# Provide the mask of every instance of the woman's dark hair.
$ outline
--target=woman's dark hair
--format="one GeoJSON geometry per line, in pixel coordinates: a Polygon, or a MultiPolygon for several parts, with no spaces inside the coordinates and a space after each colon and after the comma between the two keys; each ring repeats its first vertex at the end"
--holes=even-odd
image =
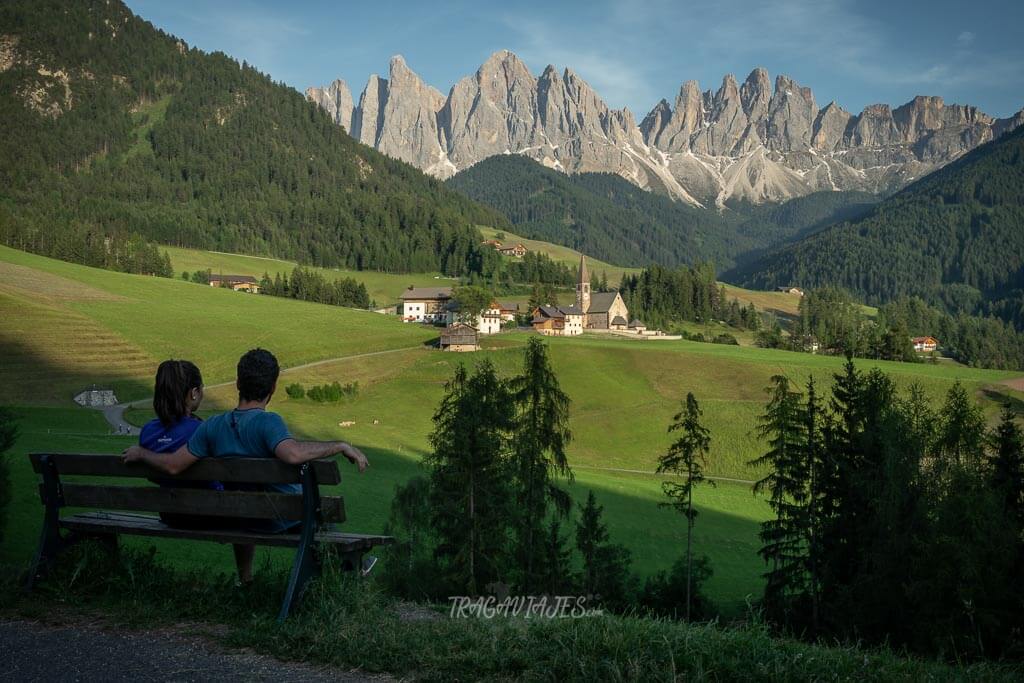
{"type": "Polygon", "coordinates": [[[240,358],[237,367],[237,383],[239,394],[241,400],[261,401],[265,399],[271,394],[278,379],[280,370],[276,357],[270,352],[264,349],[257,348],[249,351],[240,358]]]}
{"type": "Polygon", "coordinates": [[[190,361],[182,360],[166,360],[159,365],[156,375],[153,404],[154,410],[163,425],[169,426],[174,424],[187,415],[189,394],[193,389],[202,387],[203,381],[198,367],[190,361]]]}

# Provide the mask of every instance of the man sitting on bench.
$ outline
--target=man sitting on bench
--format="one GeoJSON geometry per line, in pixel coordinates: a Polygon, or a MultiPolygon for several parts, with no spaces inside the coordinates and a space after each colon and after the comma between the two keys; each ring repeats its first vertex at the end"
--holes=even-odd
{"type": "MultiPolygon", "coordinates": [[[[238,362],[236,383],[239,395],[238,408],[203,422],[195,431],[186,444],[173,453],[155,453],[139,446],[132,446],[123,452],[125,462],[141,461],[171,475],[178,475],[204,457],[276,457],[289,465],[298,465],[309,461],[341,454],[358,467],[361,474],[368,465],[367,459],[359,449],[345,442],[298,441],[292,438],[282,418],[265,410],[275,391],[280,370],[276,357],[266,349],[253,349],[244,354],[238,362]]],[[[234,545],[240,580],[244,585],[252,581],[252,568],[255,545],[234,545]]],[[[275,519],[271,520],[246,520],[239,522],[255,530],[274,533],[287,531],[298,525],[297,521],[275,519]]],[[[301,485],[297,484],[248,485],[251,490],[263,490],[287,493],[301,493],[301,485]]]]}

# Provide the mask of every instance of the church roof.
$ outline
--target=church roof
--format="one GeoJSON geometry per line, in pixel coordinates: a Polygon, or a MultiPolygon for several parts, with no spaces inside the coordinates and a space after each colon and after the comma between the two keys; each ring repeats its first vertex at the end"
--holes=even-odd
{"type": "Polygon", "coordinates": [[[607,313],[610,309],[615,300],[619,296],[618,292],[599,292],[591,295],[589,308],[587,309],[587,313],[607,313]]]}
{"type": "Polygon", "coordinates": [[[615,316],[615,317],[611,322],[612,325],[626,325],[626,320],[621,316],[615,316]]]}

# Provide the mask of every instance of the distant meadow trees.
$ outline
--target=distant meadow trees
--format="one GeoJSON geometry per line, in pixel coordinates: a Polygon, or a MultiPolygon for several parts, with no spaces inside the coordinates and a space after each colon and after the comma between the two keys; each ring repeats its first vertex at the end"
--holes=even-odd
{"type": "MultiPolygon", "coordinates": [[[[754,428],[765,449],[752,464],[765,473],[753,489],[766,497],[773,515],[760,526],[765,592],[752,606],[774,629],[794,636],[883,643],[949,659],[1018,656],[1024,646],[1024,590],[1019,579],[1024,568],[1024,433],[1009,405],[995,428],[988,429],[978,407],[961,385],[954,385],[941,406],[932,406],[917,386],[900,393],[891,378],[877,369],[862,373],[850,358],[825,394],[813,379],[799,387],[782,375],[771,378],[764,411],[754,428]]],[[[591,490],[583,506],[572,506],[566,490],[573,478],[564,450],[569,441],[569,401],[560,388],[541,338],[533,337],[526,348],[522,373],[505,380],[487,359],[470,371],[459,365],[437,410],[423,474],[396,488],[388,529],[402,539],[383,572],[387,588],[403,596],[444,600],[448,595],[539,594],[585,595],[606,608],[697,620],[714,618],[717,610],[702,590],[713,569],[693,537],[711,438],[696,398],[688,394],[670,427],[671,441],[658,463],[669,507],[681,512],[686,539],[670,569],[655,574],[642,583],[630,572],[630,553],[611,539],[603,508],[591,490]]]]}
{"type": "Polygon", "coordinates": [[[834,377],[831,400],[822,400],[812,379],[803,393],[783,376],[774,377],[758,430],[768,449],[753,464],[768,467],[768,474],[754,487],[767,493],[775,516],[761,526],[766,583],[762,608],[767,619],[789,633],[899,645],[921,653],[952,659],[1008,656],[1021,651],[1024,622],[1024,590],[1019,579],[1024,568],[1024,443],[1015,413],[1007,407],[997,428],[988,431],[979,408],[959,383],[949,391],[943,406],[932,407],[918,387],[899,393],[892,379],[876,368],[864,374],[849,359],[843,371],[834,377]]]}

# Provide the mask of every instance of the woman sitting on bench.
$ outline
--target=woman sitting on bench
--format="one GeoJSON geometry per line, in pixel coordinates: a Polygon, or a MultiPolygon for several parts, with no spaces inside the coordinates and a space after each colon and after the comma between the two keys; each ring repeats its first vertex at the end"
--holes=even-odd
{"type": "MultiPolygon", "coordinates": [[[[144,425],[140,432],[139,445],[152,452],[162,454],[172,454],[187,443],[202,422],[195,414],[203,400],[203,380],[199,368],[192,362],[185,360],[166,360],[159,365],[155,380],[153,406],[157,417],[144,425]]],[[[213,529],[233,527],[236,521],[231,519],[178,513],[160,513],[161,520],[169,526],[184,529],[213,529]]],[[[164,487],[179,488],[202,488],[223,491],[225,487],[219,481],[189,482],[158,478],[155,482],[164,487]]],[[[239,549],[235,550],[235,555],[240,581],[247,583],[252,580],[251,572],[239,556],[239,549]]]]}

